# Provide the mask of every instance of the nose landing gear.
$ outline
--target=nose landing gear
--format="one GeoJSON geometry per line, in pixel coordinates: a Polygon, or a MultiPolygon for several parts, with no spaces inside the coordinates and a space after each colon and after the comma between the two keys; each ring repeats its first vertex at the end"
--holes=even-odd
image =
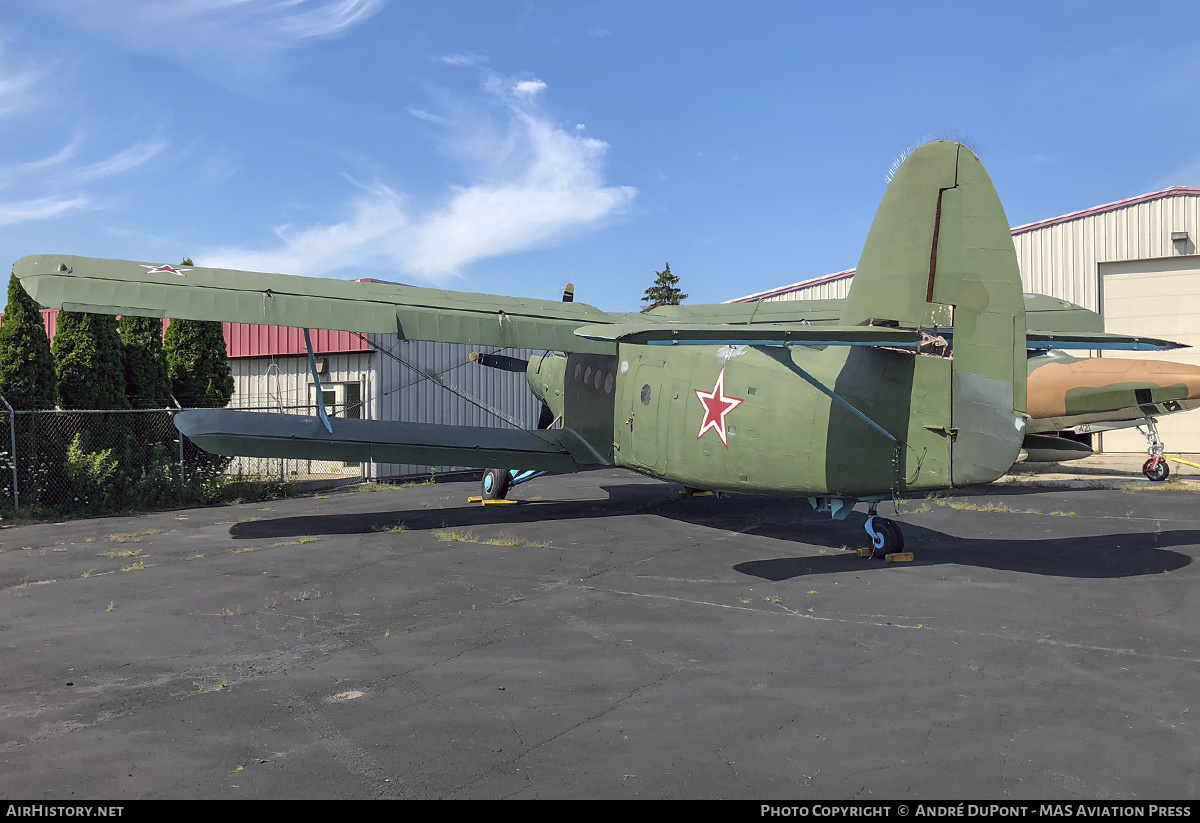
{"type": "Polygon", "coordinates": [[[1149,480],[1157,482],[1165,481],[1170,476],[1170,468],[1164,457],[1165,445],[1159,436],[1154,418],[1145,418],[1146,431],[1142,432],[1142,426],[1137,426],[1138,430],[1144,434],[1148,441],[1148,450],[1149,459],[1143,464],[1142,472],[1149,480]]]}

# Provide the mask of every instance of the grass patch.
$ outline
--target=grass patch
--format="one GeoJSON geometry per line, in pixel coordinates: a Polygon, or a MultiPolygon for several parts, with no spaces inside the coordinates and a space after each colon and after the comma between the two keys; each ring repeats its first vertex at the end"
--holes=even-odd
{"type": "Polygon", "coordinates": [[[257,516],[247,516],[234,520],[218,521],[216,525],[237,525],[242,523],[259,521],[261,518],[257,516]]]}
{"type": "Polygon", "coordinates": [[[960,510],[1011,513],[1022,513],[1017,510],[1010,507],[1004,504],[996,503],[991,503],[979,504],[967,501],[954,501],[956,502],[939,503],[939,505],[946,505],[953,509],[960,510]]]}
{"type": "Polygon", "coordinates": [[[89,570],[85,572],[81,575],[81,579],[87,579],[91,576],[94,571],[94,568],[93,570],[89,570]]]}
{"type": "MultiPolygon", "coordinates": [[[[109,541],[121,543],[132,542],[140,542],[142,537],[161,534],[165,531],[161,529],[151,529],[140,532],[126,533],[116,533],[108,536],[109,541]]],[[[95,538],[91,538],[86,542],[90,542],[95,538]]]]}
{"type": "Polygon", "coordinates": [[[1171,477],[1167,481],[1157,482],[1148,481],[1143,483],[1132,483],[1122,486],[1121,490],[1127,492],[1161,492],[1168,491],[1192,493],[1200,493],[1200,485],[1179,483],[1175,477],[1171,477]]]}
{"type": "Polygon", "coordinates": [[[259,547],[252,546],[249,546],[233,550],[232,550],[231,554],[239,554],[251,552],[255,551],[259,547]]]}
{"type": "Polygon", "coordinates": [[[110,601],[106,608],[106,612],[111,612],[115,610],[115,601],[110,601]]]}
{"type": "Polygon", "coordinates": [[[111,550],[100,555],[111,559],[122,558],[131,558],[141,556],[142,554],[141,550],[111,550]]]}
{"type": "Polygon", "coordinates": [[[409,531],[409,529],[405,523],[401,522],[391,526],[372,526],[370,531],[378,533],[401,533],[409,531]]]}
{"type": "Polygon", "coordinates": [[[204,559],[204,553],[197,553],[192,556],[186,559],[190,560],[204,559]]]}
{"type": "Polygon", "coordinates": [[[953,509],[960,510],[1006,513],[1066,517],[1073,517],[1077,515],[1073,512],[1057,511],[1047,513],[1032,509],[1016,509],[1002,503],[992,503],[978,504],[960,500],[953,502],[937,501],[939,506],[948,506],[953,509]]]}
{"type": "Polygon", "coordinates": [[[482,541],[485,545],[502,546],[519,546],[524,545],[524,541],[512,535],[503,533],[482,541]]]}
{"type": "Polygon", "coordinates": [[[307,544],[316,542],[320,540],[321,538],[317,536],[312,536],[306,535],[299,538],[297,542],[301,544],[307,544]]]}
{"type": "Polygon", "coordinates": [[[454,542],[477,543],[478,539],[472,532],[463,532],[447,529],[441,529],[434,532],[438,540],[444,542],[454,542]]]}
{"type": "Polygon", "coordinates": [[[141,558],[134,563],[126,567],[119,569],[123,572],[126,572],[140,570],[144,570],[145,566],[145,558],[141,558]]]}
{"type": "Polygon", "coordinates": [[[321,597],[321,593],[319,591],[309,592],[307,589],[296,594],[292,598],[294,602],[302,602],[321,597]]]}
{"type": "Polygon", "coordinates": [[[357,493],[374,493],[390,491],[394,491],[396,486],[384,483],[366,483],[352,488],[351,491],[357,493]]]}

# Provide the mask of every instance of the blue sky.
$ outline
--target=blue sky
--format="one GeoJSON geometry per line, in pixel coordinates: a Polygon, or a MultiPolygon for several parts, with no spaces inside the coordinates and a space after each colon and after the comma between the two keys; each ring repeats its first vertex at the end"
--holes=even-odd
{"type": "Polygon", "coordinates": [[[7,0],[0,15],[0,253],[10,261],[42,251],[171,263],[188,254],[199,264],[350,278],[367,276],[456,289],[557,299],[565,282],[575,281],[578,299],[612,310],[631,310],[667,260],[693,302],[715,302],[855,266],[893,160],[928,136],[959,136],[981,155],[1014,226],[1174,185],[1200,185],[1199,10],[1191,6],[1088,2],[1005,3],[627,2],[407,2],[383,0],[7,0]]]}

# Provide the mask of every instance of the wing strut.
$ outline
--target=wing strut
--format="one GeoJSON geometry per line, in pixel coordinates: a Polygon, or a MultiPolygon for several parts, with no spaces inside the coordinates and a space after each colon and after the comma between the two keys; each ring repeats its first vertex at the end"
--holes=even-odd
{"type": "MultiPolygon", "coordinates": [[[[834,391],[826,386],[805,370],[793,362],[790,357],[782,358],[777,358],[777,360],[796,373],[812,386],[842,406],[858,418],[886,437],[894,444],[899,444],[897,438],[892,435],[864,413],[834,391]]],[[[760,349],[767,353],[765,349],[760,349]]]]}
{"type": "Polygon", "coordinates": [[[327,432],[332,433],[332,427],[326,412],[320,380],[317,370],[314,352],[311,342],[309,328],[303,329],[310,369],[313,378],[319,416],[327,432]]]}

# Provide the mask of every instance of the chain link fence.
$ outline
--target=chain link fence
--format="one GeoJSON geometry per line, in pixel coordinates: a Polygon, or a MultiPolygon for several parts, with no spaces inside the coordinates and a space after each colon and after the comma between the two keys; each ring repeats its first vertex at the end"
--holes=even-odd
{"type": "MultiPolygon", "coordinates": [[[[273,458],[236,457],[231,459],[227,472],[234,475],[284,482],[328,481],[343,480],[349,482],[365,480],[365,468],[361,463],[323,460],[304,460],[273,458]]],[[[329,418],[360,418],[362,413],[362,404],[357,398],[341,403],[334,402],[333,393],[328,391],[326,399],[326,410],[329,418]]],[[[266,412],[312,416],[318,413],[313,405],[285,405],[277,403],[272,405],[241,406],[231,407],[238,410],[266,412]]]]}
{"type": "MultiPolygon", "coordinates": [[[[178,432],[173,423],[174,410],[13,410],[4,402],[0,408],[0,515],[8,516],[18,511],[49,515],[92,515],[118,511],[213,503],[249,494],[283,494],[290,483],[304,481],[358,482],[362,475],[362,466],[343,462],[220,457],[206,453],[178,432]]],[[[312,408],[301,407],[288,412],[313,414],[312,408]]]]}

